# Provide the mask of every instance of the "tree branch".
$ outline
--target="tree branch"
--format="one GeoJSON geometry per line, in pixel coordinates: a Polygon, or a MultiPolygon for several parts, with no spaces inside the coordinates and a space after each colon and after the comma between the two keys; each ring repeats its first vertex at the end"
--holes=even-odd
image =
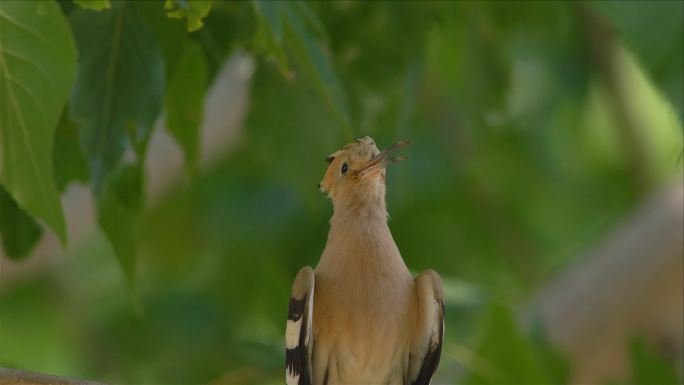
{"type": "Polygon", "coordinates": [[[0,367],[0,385],[104,385],[101,383],[83,380],[66,378],[45,374],[24,371],[16,369],[4,368],[0,367]]]}
{"type": "Polygon", "coordinates": [[[599,383],[607,378],[624,377],[628,370],[627,341],[635,334],[645,335],[658,348],[678,363],[682,358],[684,312],[684,190],[680,176],[672,185],[652,197],[611,234],[584,257],[579,258],[576,265],[539,290],[531,311],[524,312],[528,326],[540,318],[550,340],[569,356],[574,365],[574,383],[599,383]]]}

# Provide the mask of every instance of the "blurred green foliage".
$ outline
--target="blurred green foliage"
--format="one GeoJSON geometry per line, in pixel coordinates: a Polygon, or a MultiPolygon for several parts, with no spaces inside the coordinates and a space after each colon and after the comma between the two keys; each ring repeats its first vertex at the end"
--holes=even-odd
{"type": "Polygon", "coordinates": [[[633,384],[672,384],[681,383],[680,376],[676,371],[675,367],[668,365],[666,359],[660,354],[655,352],[641,339],[635,337],[630,343],[631,368],[632,366],[631,380],[633,384]]]}
{"type": "MultiPolygon", "coordinates": [[[[599,239],[649,191],[667,182],[682,169],[682,2],[400,2],[240,2],[167,0],[174,18],[167,17],[163,1],[61,1],[59,17],[69,21],[80,59],[68,109],[54,132],[53,168],[59,192],[70,182],[90,182],[96,197],[98,222],[104,234],[70,251],[67,262],[33,279],[0,292],[0,365],[128,384],[282,383],[284,322],[290,283],[300,266],[315,265],[325,242],[331,206],[315,187],[325,171],[324,158],[355,136],[370,135],[385,146],[399,139],[411,139],[410,160],[388,171],[389,226],[410,269],[434,268],[444,277],[447,302],[447,341],[436,383],[567,383],[571,366],[540,337],[520,331],[510,310],[599,239]],[[242,140],[209,170],[196,174],[204,94],[228,56],[245,51],[256,58],[242,140]],[[176,187],[152,207],[145,206],[143,165],[153,122],[163,111],[168,129],[184,152],[192,181],[176,187]],[[599,21],[613,40],[627,111],[635,121],[649,186],[640,189],[614,108],[610,85],[601,78],[588,29],[599,21]],[[121,270],[136,290],[123,286],[121,270]],[[132,151],[134,160],[121,160],[124,151],[132,151]]],[[[0,194],[0,224],[5,252],[14,258],[26,255],[41,232],[22,208],[59,232],[49,221],[22,205],[16,189],[0,194]]],[[[632,350],[634,383],[675,382],[668,362],[638,343],[632,350]]],[[[7,111],[1,103],[0,153],[7,154],[7,111]]],[[[11,22],[0,16],[1,43],[6,47],[11,22]]],[[[17,166],[13,158],[0,164],[0,171],[17,166]]],[[[36,24],[27,10],[27,26],[36,24]]],[[[1,87],[10,75],[1,71],[1,87]]],[[[17,8],[24,2],[2,2],[17,8]]]]}
{"type": "Polygon", "coordinates": [[[499,304],[493,304],[487,309],[481,322],[483,326],[474,351],[476,355],[484,360],[485,364],[471,371],[471,376],[463,383],[476,384],[562,384],[567,383],[568,377],[567,365],[565,365],[562,357],[558,357],[553,350],[544,350],[545,346],[541,342],[536,344],[533,340],[521,334],[517,329],[516,323],[508,309],[499,304]]]}

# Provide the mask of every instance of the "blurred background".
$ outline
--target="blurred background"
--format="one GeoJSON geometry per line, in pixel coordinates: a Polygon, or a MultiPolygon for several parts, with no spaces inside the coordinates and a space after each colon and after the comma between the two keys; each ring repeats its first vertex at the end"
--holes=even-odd
{"type": "MultiPolygon", "coordinates": [[[[683,38],[684,2],[623,2],[373,2],[86,1],[53,1],[73,35],[78,56],[76,76],[54,138],[53,165],[67,224],[68,246],[63,247],[50,229],[14,206],[14,217],[0,211],[3,250],[0,255],[0,366],[121,384],[283,384],[284,332],[290,284],[301,265],[315,266],[325,244],[332,204],[315,187],[326,169],[325,157],[357,136],[372,135],[380,147],[409,138],[408,160],[390,168],[387,179],[389,226],[409,268],[416,273],[431,267],[443,276],[447,306],[446,341],[434,384],[682,384],[684,305],[684,196],[682,184],[683,38]],[[105,76],[115,79],[102,93],[83,91],[105,76]],[[114,101],[112,116],[96,116],[104,100],[114,101]],[[87,135],[107,129],[111,135],[97,146],[87,135]],[[107,171],[96,162],[111,150],[107,171]]],[[[0,188],[7,210],[13,198],[0,188]]],[[[11,40],[8,18],[0,24],[11,40]]]]}

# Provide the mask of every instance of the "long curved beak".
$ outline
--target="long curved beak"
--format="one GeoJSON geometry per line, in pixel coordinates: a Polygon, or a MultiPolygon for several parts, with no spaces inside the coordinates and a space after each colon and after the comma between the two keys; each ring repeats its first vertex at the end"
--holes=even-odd
{"type": "Polygon", "coordinates": [[[386,167],[387,165],[408,159],[408,156],[401,156],[390,158],[387,157],[391,152],[408,145],[411,143],[408,139],[403,141],[400,141],[386,148],[377,155],[372,158],[366,165],[359,169],[354,172],[354,174],[362,177],[363,176],[377,169],[386,167]]]}

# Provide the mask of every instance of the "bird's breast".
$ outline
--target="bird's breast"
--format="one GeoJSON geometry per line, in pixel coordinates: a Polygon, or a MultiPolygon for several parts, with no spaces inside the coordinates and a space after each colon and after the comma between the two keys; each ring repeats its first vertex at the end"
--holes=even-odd
{"type": "Polygon", "coordinates": [[[376,281],[371,283],[358,283],[354,286],[346,287],[338,282],[317,276],[314,298],[314,313],[313,322],[314,336],[313,359],[313,378],[315,384],[371,383],[402,384],[407,372],[411,320],[411,301],[415,301],[412,279],[395,282],[386,282],[391,277],[364,277],[376,281]]]}

